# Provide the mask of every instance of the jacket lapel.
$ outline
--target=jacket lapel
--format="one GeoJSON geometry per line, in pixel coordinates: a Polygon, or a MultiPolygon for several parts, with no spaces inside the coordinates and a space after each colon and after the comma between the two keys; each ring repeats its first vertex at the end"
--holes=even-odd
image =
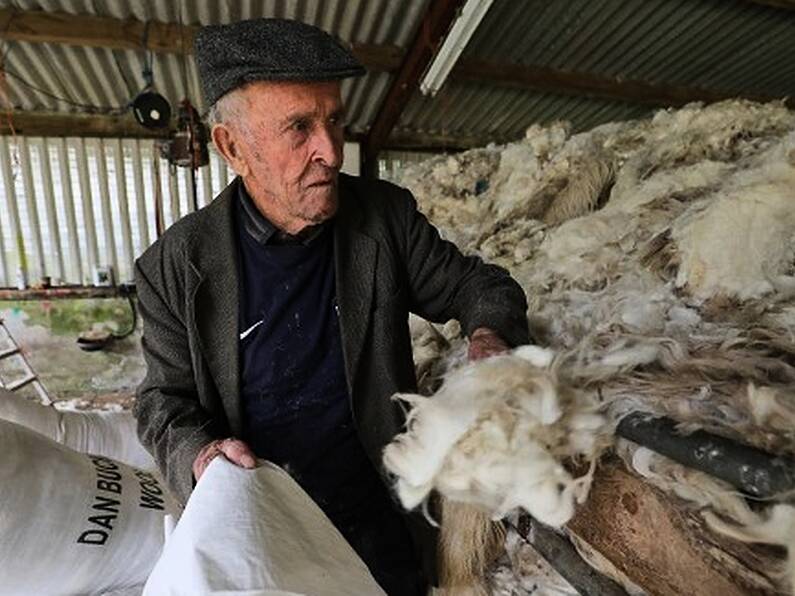
{"type": "Polygon", "coordinates": [[[201,349],[221,399],[232,434],[239,437],[242,430],[240,417],[238,333],[238,271],[234,219],[234,206],[237,199],[237,182],[232,182],[214,201],[210,208],[218,210],[216,216],[207,220],[214,223],[202,232],[192,248],[191,263],[196,281],[193,293],[193,312],[201,349]]]}
{"type": "Polygon", "coordinates": [[[370,322],[376,259],[378,246],[375,240],[359,231],[361,220],[361,212],[358,208],[356,196],[351,189],[344,189],[341,183],[340,192],[340,205],[334,229],[335,269],[337,298],[344,356],[346,365],[349,390],[352,394],[362,350],[370,322]]]}

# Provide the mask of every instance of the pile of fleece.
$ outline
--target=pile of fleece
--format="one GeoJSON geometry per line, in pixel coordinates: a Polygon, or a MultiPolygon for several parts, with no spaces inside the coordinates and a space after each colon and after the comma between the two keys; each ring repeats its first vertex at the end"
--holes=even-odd
{"type": "MultiPolygon", "coordinates": [[[[685,431],[702,428],[778,454],[795,455],[795,158],[795,114],[779,103],[763,104],[734,100],[706,106],[693,104],[677,110],[662,110],[648,120],[610,123],[573,136],[565,123],[531,127],[522,141],[433,158],[405,169],[396,181],[412,190],[429,219],[464,251],[506,267],[525,290],[530,306],[528,316],[534,341],[558,354],[555,378],[566,380],[562,395],[573,388],[584,397],[562,403],[560,421],[584,411],[603,418],[602,432],[626,413],[640,410],[673,417],[685,431]]],[[[497,517],[512,506],[533,503],[490,479],[488,485],[501,487],[496,495],[477,483],[477,467],[485,463],[496,471],[528,446],[520,441],[505,448],[506,428],[538,423],[523,405],[512,403],[498,435],[501,446],[492,448],[485,422],[502,417],[499,406],[468,412],[469,422],[445,435],[449,453],[442,461],[431,457],[412,474],[398,472],[398,488],[405,503],[418,502],[433,487],[465,501],[480,503],[497,517]],[[474,471],[462,481],[455,463],[467,458],[474,471]],[[472,460],[472,436],[477,437],[478,461],[472,460]]],[[[411,323],[425,394],[440,390],[430,402],[416,396],[404,397],[414,408],[406,434],[386,454],[395,471],[401,469],[396,451],[408,458],[411,446],[421,449],[423,437],[436,432],[433,421],[449,399],[458,408],[465,400],[459,384],[478,367],[461,369],[464,340],[449,326],[429,331],[429,323],[411,323]]],[[[791,526],[792,508],[784,504],[748,512],[711,492],[688,488],[695,481],[680,474],[667,481],[665,488],[711,512],[710,526],[739,537],[794,548],[780,530],[791,526]]],[[[571,448],[557,452],[546,447],[549,479],[556,478],[567,457],[584,455],[571,448]]],[[[569,516],[568,499],[562,498],[555,513],[541,513],[554,523],[569,516]]],[[[496,391],[484,381],[476,391],[485,396],[496,391]]],[[[420,451],[410,456],[418,463],[424,459],[420,451]]],[[[543,444],[531,431],[528,442],[543,444]]]]}

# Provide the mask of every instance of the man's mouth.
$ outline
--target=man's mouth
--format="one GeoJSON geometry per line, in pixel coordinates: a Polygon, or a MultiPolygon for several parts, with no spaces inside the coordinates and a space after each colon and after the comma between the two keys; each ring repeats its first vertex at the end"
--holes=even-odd
{"type": "Polygon", "coordinates": [[[320,187],[329,186],[333,185],[335,181],[334,178],[327,178],[322,180],[314,181],[307,186],[312,187],[320,187]]]}

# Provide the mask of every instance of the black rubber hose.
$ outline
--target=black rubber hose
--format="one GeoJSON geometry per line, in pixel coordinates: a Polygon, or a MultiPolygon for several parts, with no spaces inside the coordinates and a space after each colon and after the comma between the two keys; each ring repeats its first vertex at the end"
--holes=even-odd
{"type": "Polygon", "coordinates": [[[636,412],[628,415],[619,423],[617,430],[618,435],[670,458],[684,465],[704,472],[729,483],[752,497],[761,498],[772,497],[795,490],[795,460],[787,457],[773,455],[762,450],[701,430],[688,434],[681,434],[676,431],[677,422],[669,418],[636,412]]]}

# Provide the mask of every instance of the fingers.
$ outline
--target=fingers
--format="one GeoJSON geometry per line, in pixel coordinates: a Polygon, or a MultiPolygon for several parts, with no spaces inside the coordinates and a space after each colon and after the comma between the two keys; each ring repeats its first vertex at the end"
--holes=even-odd
{"type": "Polygon", "coordinates": [[[217,456],[222,455],[231,462],[241,467],[249,469],[256,467],[256,460],[254,455],[246,443],[237,439],[228,438],[216,440],[209,443],[202,448],[194,460],[192,467],[193,475],[196,481],[198,481],[212,460],[217,456]]]}
{"type": "Polygon", "coordinates": [[[193,475],[196,481],[200,479],[209,464],[220,452],[218,446],[221,441],[217,440],[209,443],[201,449],[194,460],[192,467],[193,475]]]}
{"type": "Polygon", "coordinates": [[[468,351],[468,357],[470,361],[478,360],[506,352],[511,348],[493,331],[487,328],[481,327],[476,330],[471,336],[468,351]]]}
{"type": "Polygon", "coordinates": [[[256,467],[256,460],[253,453],[245,442],[237,439],[226,439],[220,442],[219,449],[228,460],[237,465],[249,469],[256,467]]]}

